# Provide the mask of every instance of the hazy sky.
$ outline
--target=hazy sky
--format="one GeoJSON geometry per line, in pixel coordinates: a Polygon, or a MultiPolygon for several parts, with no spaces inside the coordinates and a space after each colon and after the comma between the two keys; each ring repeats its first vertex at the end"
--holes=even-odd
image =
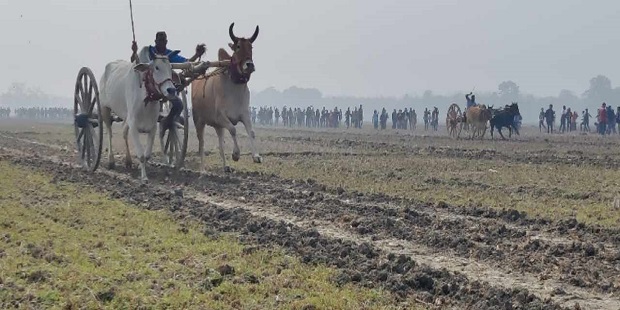
{"type": "MultiPolygon", "coordinates": [[[[258,23],[261,30],[254,47],[254,59],[257,69],[250,83],[250,89],[259,90],[272,86],[280,90],[293,85],[319,88],[325,95],[392,96],[420,94],[427,89],[440,93],[475,90],[494,91],[502,80],[513,80],[526,92],[538,95],[557,95],[561,89],[574,90],[579,94],[587,88],[589,78],[599,74],[607,75],[614,85],[620,85],[620,42],[617,37],[620,26],[620,1],[534,0],[511,1],[491,0],[448,1],[442,0],[373,0],[288,1],[280,0],[241,1],[177,0],[171,1],[133,0],[138,45],[152,44],[156,31],[165,30],[169,37],[169,48],[182,50],[182,55],[191,56],[197,42],[207,43],[207,58],[215,59],[218,48],[226,46],[229,41],[227,29],[230,22],[236,22],[235,32],[239,36],[250,36],[258,23]]],[[[106,63],[120,58],[129,59],[132,39],[128,0],[0,0],[1,47],[5,62],[0,79],[0,93],[14,81],[20,81],[58,95],[72,96],[75,77],[81,66],[88,66],[100,77],[106,63]]]]}

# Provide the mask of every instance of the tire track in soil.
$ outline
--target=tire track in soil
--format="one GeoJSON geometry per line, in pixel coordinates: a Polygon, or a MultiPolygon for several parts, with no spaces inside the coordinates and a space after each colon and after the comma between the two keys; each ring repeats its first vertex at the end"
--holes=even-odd
{"type": "MultiPolygon", "coordinates": [[[[613,262],[618,261],[618,251],[613,245],[597,243],[597,247],[590,243],[549,236],[528,236],[527,230],[519,227],[508,227],[495,221],[481,219],[444,217],[408,209],[379,207],[375,205],[344,205],[341,200],[325,198],[322,193],[285,191],[280,188],[248,195],[247,189],[240,190],[228,189],[221,191],[234,193],[229,198],[239,197],[243,200],[264,205],[271,205],[281,210],[295,210],[290,212],[299,217],[325,221],[344,230],[364,236],[372,236],[375,240],[392,239],[414,243],[426,248],[425,252],[458,257],[473,261],[484,261],[508,272],[517,271],[541,274],[541,280],[553,279],[570,283],[556,293],[573,286],[595,288],[602,293],[617,292],[618,286],[612,281],[619,272],[613,262]],[[581,264],[590,265],[582,269],[581,264]]],[[[210,188],[213,184],[204,186],[210,188]]]]}
{"type": "MultiPolygon", "coordinates": [[[[518,286],[522,284],[543,296],[557,294],[552,299],[565,304],[575,300],[583,300],[594,309],[611,306],[604,297],[598,302],[589,299],[600,298],[595,294],[591,294],[584,290],[576,287],[563,285],[561,281],[538,281],[533,275],[509,276],[500,269],[494,268],[478,261],[482,257],[464,257],[452,254],[445,256],[436,254],[438,249],[444,249],[446,241],[455,240],[452,236],[459,236],[459,230],[466,229],[465,225],[459,225],[459,221],[438,222],[427,214],[421,214],[414,210],[406,208],[404,216],[400,216],[397,209],[376,206],[349,207],[332,198],[311,198],[324,196],[324,193],[302,192],[292,195],[290,189],[283,191],[270,188],[271,193],[254,193],[243,188],[247,186],[255,188],[254,177],[243,176],[237,178],[227,177],[218,177],[204,185],[210,185],[217,193],[224,192],[231,198],[236,197],[242,200],[245,209],[249,208],[248,202],[264,206],[269,204],[269,200],[286,202],[278,208],[268,207],[259,216],[267,217],[271,214],[282,213],[281,217],[272,220],[286,219],[301,227],[312,227],[320,223],[321,233],[331,237],[369,243],[385,252],[406,255],[434,268],[448,267],[452,270],[460,270],[473,279],[482,279],[498,285],[518,286]],[[414,235],[403,240],[404,230],[418,226],[414,231],[430,230],[443,232],[436,235],[440,242],[428,244],[430,246],[415,245],[407,240],[419,243],[424,235],[414,235]],[[370,228],[378,233],[372,238],[366,231],[360,233],[359,224],[348,225],[351,220],[338,223],[338,216],[352,215],[363,223],[371,223],[370,228]],[[398,222],[403,219],[406,224],[398,229],[384,229],[380,222],[398,222]],[[329,213],[329,208],[339,210],[344,209],[344,212],[336,212],[334,217],[317,216],[317,214],[329,213]],[[284,210],[294,209],[293,215],[284,210]],[[267,201],[255,197],[266,197],[267,201]],[[234,190],[241,187],[241,192],[234,190]],[[291,205],[291,199],[296,200],[291,205]],[[304,208],[299,206],[313,206],[304,208]],[[391,231],[401,232],[395,234],[391,231]],[[369,214],[366,210],[372,210],[369,214]],[[312,219],[309,223],[307,218],[312,219]]],[[[457,237],[458,241],[485,251],[485,240],[478,240],[474,243],[468,242],[467,238],[457,237]]],[[[185,170],[180,178],[186,182],[196,178],[197,174],[185,170]]],[[[167,179],[164,169],[156,168],[157,180],[167,179]]],[[[504,235],[521,237],[519,233],[510,232],[512,230],[504,227],[504,235]]],[[[496,246],[502,244],[506,238],[499,236],[500,241],[496,246]]],[[[261,209],[250,208],[255,213],[261,209]]],[[[539,243],[538,239],[534,241],[535,245],[539,243]]],[[[214,176],[208,176],[205,181],[214,176]]],[[[464,249],[469,250],[467,245],[464,249]]]]}
{"type": "MultiPolygon", "coordinates": [[[[607,168],[611,169],[620,168],[620,163],[612,157],[608,155],[597,155],[596,158],[585,155],[579,151],[570,151],[564,154],[542,151],[508,154],[492,149],[471,149],[456,147],[419,146],[410,144],[415,144],[415,140],[411,137],[407,140],[395,142],[362,141],[353,139],[335,137],[331,139],[300,137],[282,137],[281,140],[285,141],[310,143],[324,147],[343,149],[349,149],[353,148],[365,150],[373,150],[377,155],[382,155],[386,152],[391,155],[425,156],[477,160],[488,160],[540,165],[549,164],[558,164],[580,166],[591,166],[607,168]]],[[[510,143],[526,143],[530,141],[519,141],[515,140],[510,143]]],[[[319,154],[307,154],[317,156],[319,154]]],[[[590,145],[588,142],[584,145],[590,145]]]]}

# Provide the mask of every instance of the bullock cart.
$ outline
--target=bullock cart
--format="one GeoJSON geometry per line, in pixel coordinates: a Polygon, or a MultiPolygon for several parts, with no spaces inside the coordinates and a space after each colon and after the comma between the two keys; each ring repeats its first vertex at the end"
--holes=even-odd
{"type": "Polygon", "coordinates": [[[449,135],[454,138],[458,138],[463,128],[463,123],[464,116],[460,108],[457,104],[454,103],[449,106],[447,113],[446,121],[446,125],[449,135]]]}
{"type": "MultiPolygon", "coordinates": [[[[93,172],[99,167],[102,152],[103,130],[104,119],[102,119],[101,106],[99,98],[99,88],[95,77],[91,69],[83,66],[78,73],[75,85],[74,98],[74,127],[77,153],[81,164],[84,169],[93,172]]],[[[181,114],[169,123],[165,124],[161,120],[167,116],[172,106],[167,100],[162,100],[160,114],[158,122],[160,142],[165,163],[178,169],[182,167],[186,156],[189,133],[189,118],[186,86],[190,85],[193,80],[203,75],[208,67],[224,67],[229,65],[230,61],[199,62],[192,63],[174,64],[174,69],[181,70],[175,83],[180,94],[183,106],[181,114]]],[[[114,122],[124,121],[118,117],[113,117],[114,122]]]]}

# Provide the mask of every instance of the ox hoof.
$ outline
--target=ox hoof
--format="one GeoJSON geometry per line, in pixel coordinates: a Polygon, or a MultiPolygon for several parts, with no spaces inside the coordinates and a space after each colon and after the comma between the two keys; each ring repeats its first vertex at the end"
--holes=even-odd
{"type": "Polygon", "coordinates": [[[112,170],[116,169],[115,168],[115,162],[111,161],[113,162],[108,162],[107,167],[107,169],[112,170]]]}
{"type": "Polygon", "coordinates": [[[225,166],[224,169],[224,173],[232,173],[233,171],[231,167],[229,166],[225,166]]]}
{"type": "Polygon", "coordinates": [[[240,157],[240,153],[233,153],[232,156],[232,160],[236,162],[239,161],[240,157]]]}
{"type": "Polygon", "coordinates": [[[254,163],[262,163],[263,161],[262,157],[260,156],[254,156],[253,159],[254,163]]]}

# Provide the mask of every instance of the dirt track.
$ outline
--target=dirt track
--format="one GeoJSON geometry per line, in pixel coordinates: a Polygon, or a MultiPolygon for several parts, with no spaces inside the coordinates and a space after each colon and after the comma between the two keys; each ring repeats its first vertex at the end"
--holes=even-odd
{"type": "Polygon", "coordinates": [[[576,302],[584,309],[620,309],[620,231],[581,224],[573,220],[554,221],[531,218],[515,210],[500,211],[477,207],[462,208],[442,203],[432,205],[380,195],[368,195],[329,188],[312,180],[297,182],[266,174],[237,172],[229,175],[210,173],[202,177],[192,169],[173,174],[167,167],[153,166],[148,168],[151,183],[142,186],[136,180],[137,170],[126,171],[123,167],[111,172],[102,168],[92,176],[67,164],[74,162],[73,153],[60,147],[17,138],[5,132],[1,137],[2,157],[21,165],[49,172],[58,180],[87,184],[97,188],[105,188],[113,198],[124,199],[138,206],[150,209],[168,208],[180,217],[192,216],[205,222],[207,234],[222,231],[239,233],[248,247],[280,245],[309,263],[323,263],[336,266],[343,272],[335,281],[342,283],[352,282],[371,287],[384,287],[401,297],[412,294],[424,302],[445,307],[481,309],[524,309],[573,307],[576,302]]]}

